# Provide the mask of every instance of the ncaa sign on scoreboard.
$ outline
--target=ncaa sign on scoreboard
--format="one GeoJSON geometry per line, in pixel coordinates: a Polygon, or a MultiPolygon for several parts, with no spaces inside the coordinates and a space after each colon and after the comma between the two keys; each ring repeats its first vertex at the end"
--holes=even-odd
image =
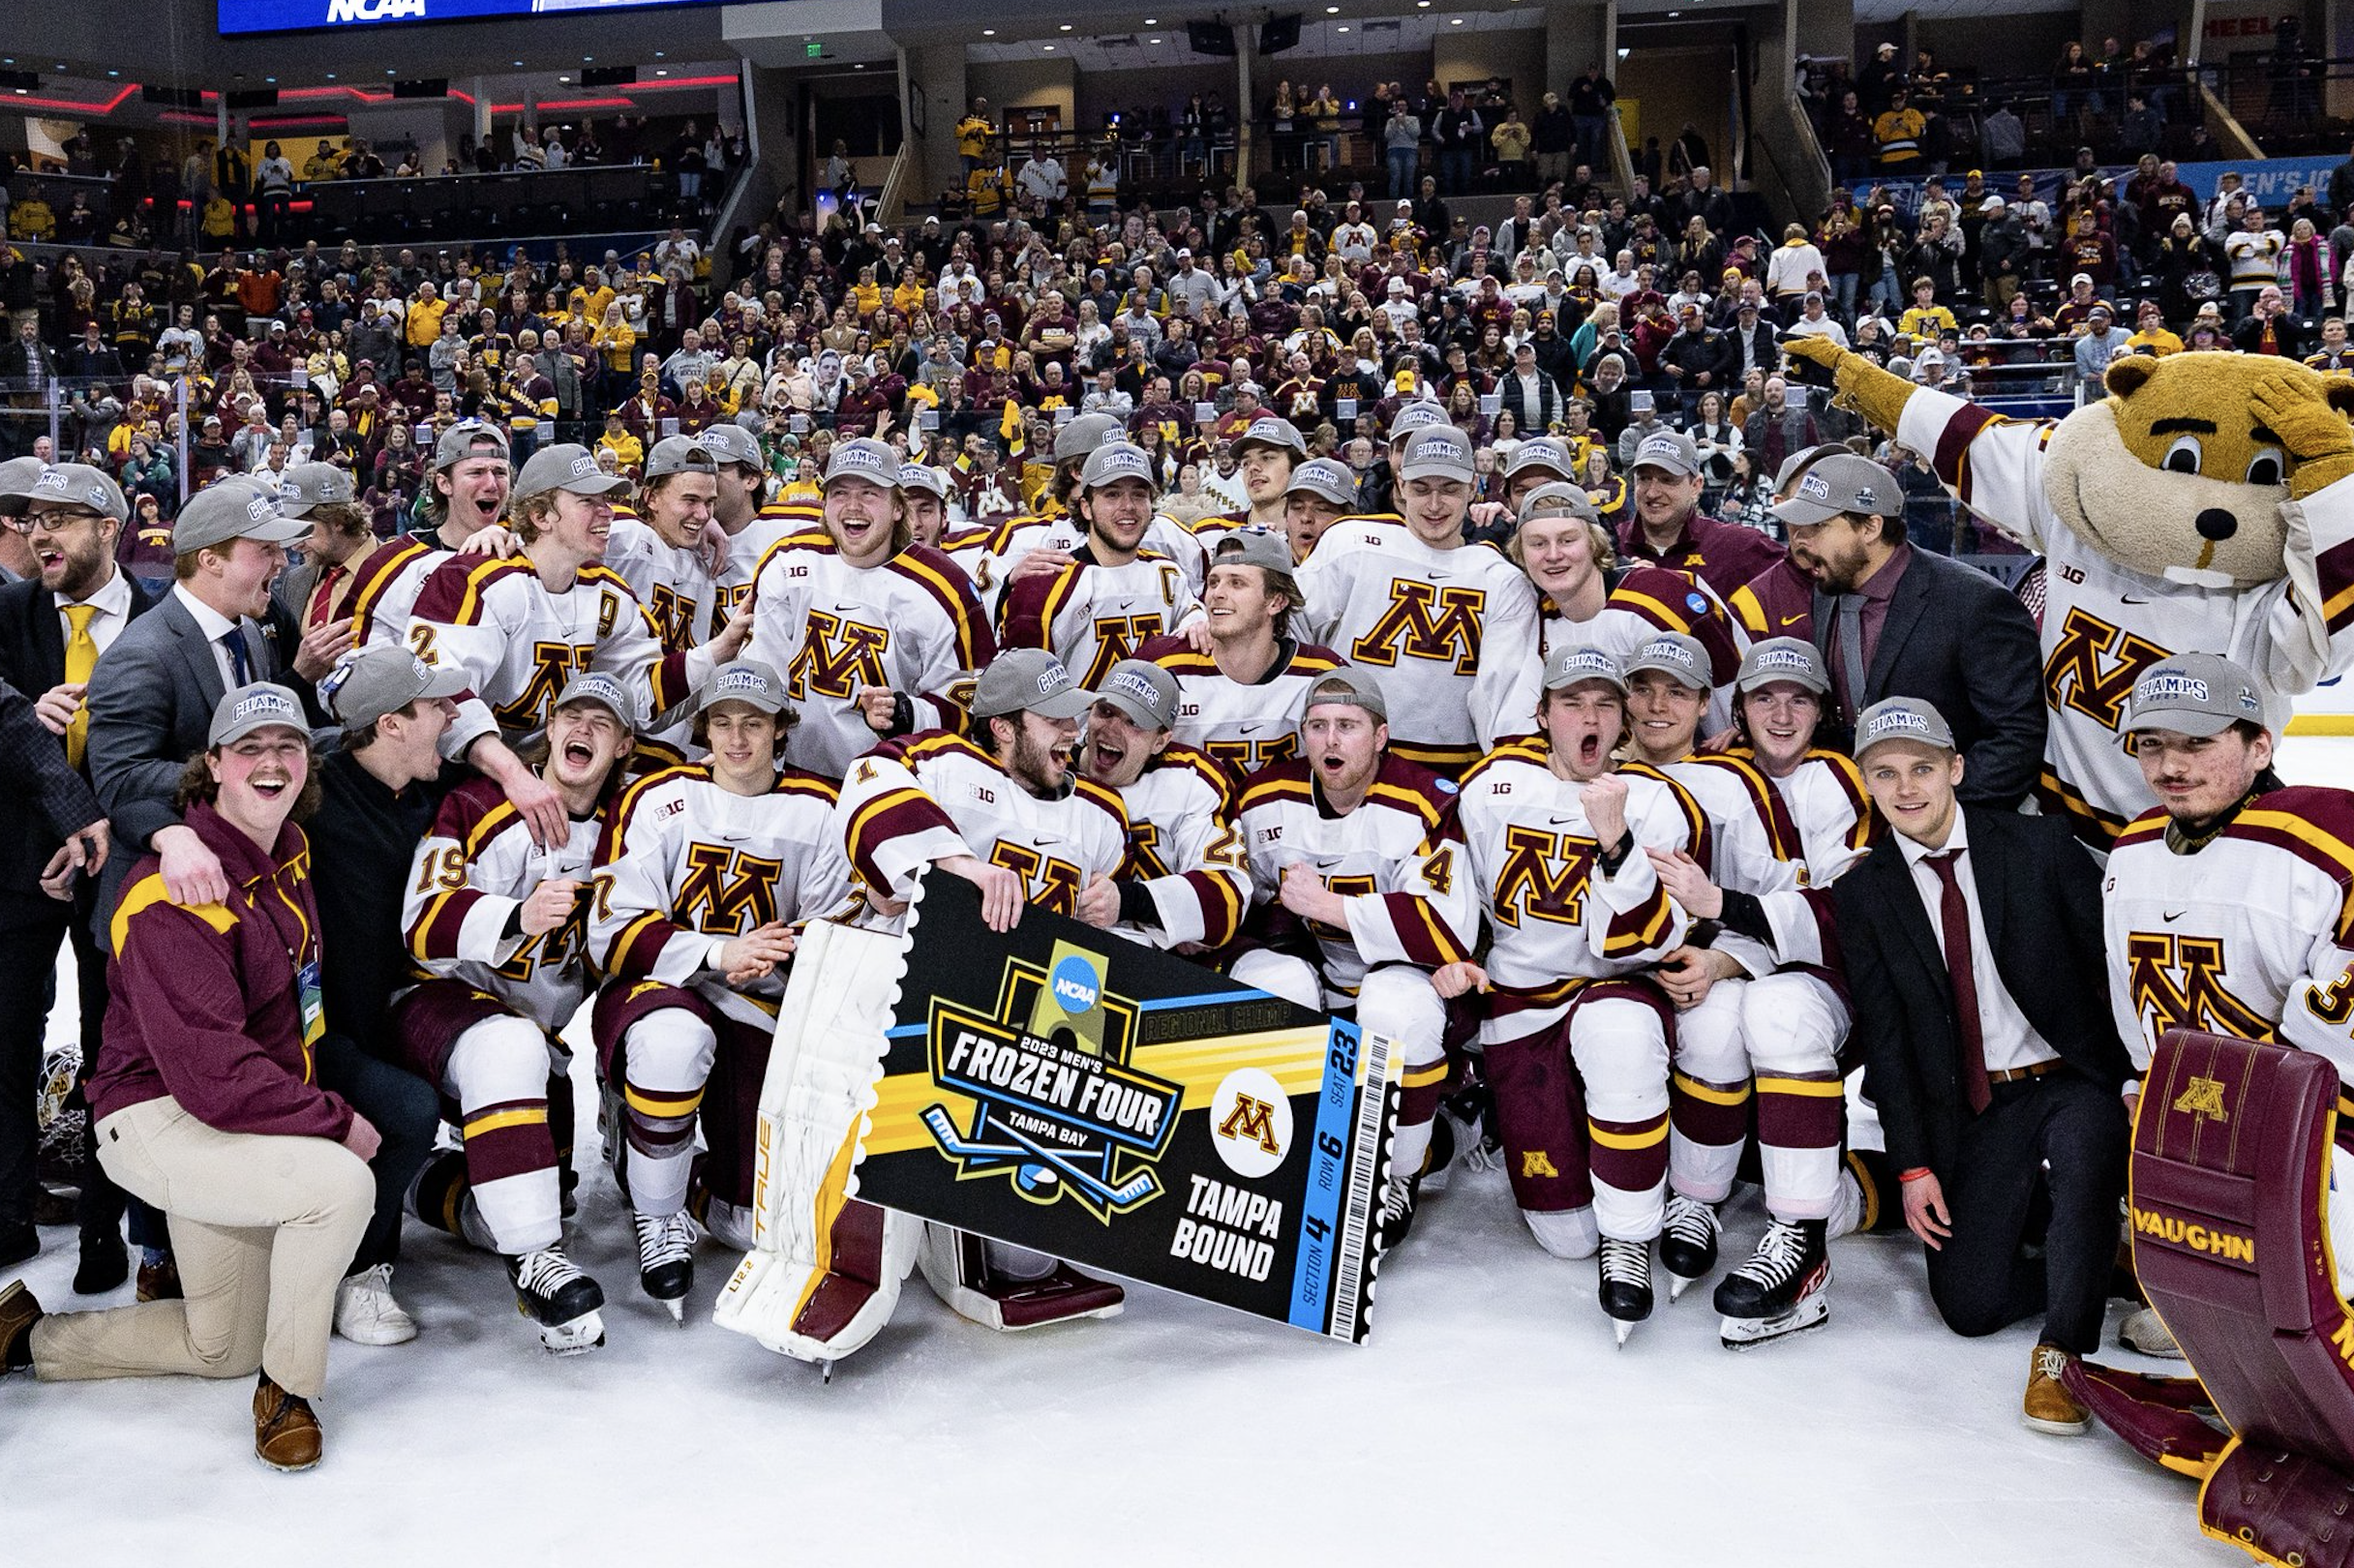
{"type": "Polygon", "coordinates": [[[387,25],[530,15],[551,15],[720,3],[716,0],[217,0],[218,31],[224,35],[387,25]]]}

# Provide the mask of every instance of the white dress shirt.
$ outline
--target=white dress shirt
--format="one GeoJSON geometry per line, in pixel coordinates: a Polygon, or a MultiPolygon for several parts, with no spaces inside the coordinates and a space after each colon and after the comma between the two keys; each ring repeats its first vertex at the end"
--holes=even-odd
{"type": "Polygon", "coordinates": [[[1957,808],[1946,844],[1936,850],[1899,833],[1896,842],[1909,867],[1942,956],[1945,952],[1943,883],[1935,867],[1925,862],[1931,855],[1954,851],[1952,868],[1967,910],[1970,937],[1970,960],[1977,993],[1984,1064],[1989,1073],[2011,1070],[2057,1059],[2057,1052],[2037,1033],[2004,983],[1990,947],[1969,854],[1965,815],[1957,808]]]}
{"type": "MultiPolygon", "coordinates": [[[[175,583],[172,592],[196,624],[210,646],[226,691],[237,690],[240,683],[228,652],[220,640],[232,631],[242,634],[241,622],[231,620],[191,593],[183,584],[175,583]]],[[[250,642],[247,646],[250,664],[252,657],[250,642]]],[[[256,667],[256,678],[261,678],[261,672],[256,667]]]]}
{"type": "Polygon", "coordinates": [[[127,573],[117,565],[105,585],[82,600],[71,600],[60,594],[52,595],[58,614],[61,638],[69,644],[74,636],[71,618],[65,614],[66,606],[87,604],[97,609],[89,623],[90,636],[102,656],[128,624],[133,603],[133,589],[127,573]]]}

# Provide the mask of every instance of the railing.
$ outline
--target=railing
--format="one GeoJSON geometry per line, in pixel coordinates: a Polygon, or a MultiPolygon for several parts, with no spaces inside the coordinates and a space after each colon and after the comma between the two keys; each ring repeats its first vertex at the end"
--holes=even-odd
{"type": "Polygon", "coordinates": [[[1812,125],[1794,90],[1767,96],[1757,118],[1757,142],[1779,187],[1785,212],[1802,215],[1822,212],[1827,207],[1832,188],[1831,170],[1812,125]]]}
{"type": "Polygon", "coordinates": [[[2225,156],[2260,160],[2266,155],[2254,138],[2232,112],[2224,100],[2208,84],[2201,82],[2197,86],[2198,99],[2211,134],[2225,156]]]}
{"type": "Polygon", "coordinates": [[[903,139],[881,185],[875,204],[879,222],[888,226],[900,224],[905,217],[904,187],[913,169],[912,143],[903,139]]]}

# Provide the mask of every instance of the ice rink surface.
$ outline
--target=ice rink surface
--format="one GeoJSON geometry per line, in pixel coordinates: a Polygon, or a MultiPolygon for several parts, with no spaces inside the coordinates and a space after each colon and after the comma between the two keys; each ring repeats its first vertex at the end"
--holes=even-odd
{"type": "MultiPolygon", "coordinates": [[[[2149,1465],[2098,1429],[2077,1439],[2035,1435],[2017,1419],[2036,1326],[1965,1342],[1937,1323],[1911,1239],[1854,1237],[1835,1244],[1828,1327],[1738,1356],[1720,1349],[1705,1284],[1660,1310],[1620,1351],[1595,1305],[1592,1264],[1550,1260],[1524,1232],[1498,1173],[1460,1174],[1382,1268],[1370,1344],[1353,1350],[1163,1293],[1134,1287],[1121,1319],[1004,1337],[954,1318],[915,1277],[889,1330],[822,1386],[816,1372],[710,1325],[708,1308],[735,1257],[707,1242],[685,1330],[638,1291],[627,1220],[584,1127],[582,1212],[570,1247],[608,1290],[606,1348],[565,1361],[542,1353],[493,1259],[412,1224],[396,1286],[424,1334],[402,1348],[333,1345],[325,1465],[302,1478],[268,1473],[251,1457],[250,1381],[0,1382],[0,1562],[209,1565],[282,1558],[349,1565],[777,1562],[1085,1562],[1201,1564],[1698,1563],[1887,1568],[2224,1564],[2246,1559],[2196,1533],[2192,1484],[2149,1465]]],[[[2354,784],[2354,739],[2295,739],[2283,759],[2291,782],[2354,784]]],[[[117,1304],[72,1298],[73,1231],[57,1229],[23,1276],[50,1308],[117,1304]]],[[[1728,1208],[1726,1252],[1737,1262],[1765,1223],[1752,1195],[1728,1208]]],[[[2170,1370],[2111,1347],[2117,1365],[2170,1370]]]]}

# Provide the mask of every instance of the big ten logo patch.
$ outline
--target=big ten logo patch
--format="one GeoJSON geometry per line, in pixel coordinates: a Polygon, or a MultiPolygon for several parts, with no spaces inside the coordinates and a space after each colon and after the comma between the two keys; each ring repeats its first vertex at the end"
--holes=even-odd
{"type": "Polygon", "coordinates": [[[1214,1149],[1222,1162],[1239,1176],[1256,1179],[1277,1171],[1292,1145],[1293,1122],[1289,1100],[1273,1075],[1259,1068],[1241,1068],[1227,1073],[1217,1088],[1211,1103],[1209,1120],[1214,1149]]]}

